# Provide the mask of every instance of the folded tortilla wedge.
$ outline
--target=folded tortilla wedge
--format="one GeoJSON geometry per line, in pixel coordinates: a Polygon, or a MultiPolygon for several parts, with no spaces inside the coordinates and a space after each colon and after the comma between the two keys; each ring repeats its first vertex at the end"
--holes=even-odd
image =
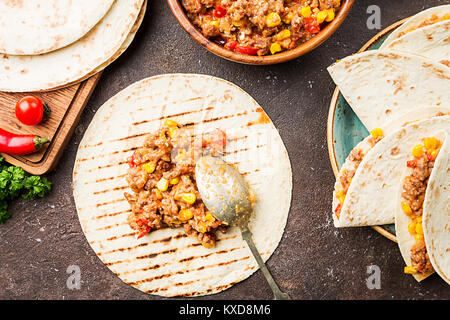
{"type": "Polygon", "coordinates": [[[444,20],[444,21],[427,26],[407,33],[401,37],[394,40],[389,44],[384,47],[387,50],[404,52],[421,56],[443,64],[450,68],[450,20],[444,20]]]}
{"type": "Polygon", "coordinates": [[[431,25],[437,23],[450,19],[450,4],[446,4],[448,5],[443,5],[434,7],[424,10],[409,18],[398,28],[393,31],[386,39],[380,47],[380,49],[385,49],[395,40],[403,36],[408,33],[431,25]]]}
{"type": "Polygon", "coordinates": [[[436,271],[446,282],[450,284],[450,228],[450,143],[447,132],[439,132],[431,137],[425,136],[416,141],[417,146],[425,146],[423,150],[418,157],[410,156],[408,161],[404,163],[404,169],[398,191],[395,220],[396,236],[401,253],[406,265],[404,272],[412,274],[417,281],[421,281],[436,271]],[[437,157],[430,157],[430,150],[426,150],[425,139],[435,139],[441,144],[437,157]]]}
{"type": "Polygon", "coordinates": [[[450,106],[450,68],[444,65],[422,57],[401,52],[373,50],[353,55],[345,58],[329,67],[328,71],[344,97],[361,121],[369,131],[378,128],[394,119],[400,118],[411,110],[412,106],[419,107],[429,107],[450,106]]]}
{"type": "Polygon", "coordinates": [[[339,173],[333,194],[333,219],[336,227],[348,227],[381,225],[394,223],[397,201],[395,197],[404,172],[404,165],[414,145],[423,137],[430,136],[439,131],[450,130],[450,115],[444,115],[411,123],[387,135],[372,147],[368,137],[356,147],[361,149],[363,156],[359,159],[348,159],[339,173]],[[351,178],[348,188],[344,194],[339,194],[342,189],[340,176],[345,174],[343,170],[352,170],[357,162],[357,167],[351,178]]]}

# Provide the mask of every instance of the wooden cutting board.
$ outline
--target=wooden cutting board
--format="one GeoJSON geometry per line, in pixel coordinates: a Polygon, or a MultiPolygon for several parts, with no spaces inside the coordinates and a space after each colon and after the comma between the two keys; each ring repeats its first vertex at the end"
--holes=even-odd
{"type": "Polygon", "coordinates": [[[23,134],[34,134],[44,137],[49,137],[52,141],[41,150],[33,154],[22,156],[14,156],[6,154],[1,154],[7,162],[20,167],[31,174],[40,175],[48,172],[54,168],[78,123],[80,116],[90,97],[102,73],[99,73],[80,83],[52,91],[35,93],[12,93],[0,92],[0,128],[4,129],[11,132],[23,134]],[[36,126],[28,126],[24,125],[18,121],[15,115],[15,106],[18,100],[27,95],[34,95],[38,97],[50,107],[51,113],[49,119],[36,126]]]}

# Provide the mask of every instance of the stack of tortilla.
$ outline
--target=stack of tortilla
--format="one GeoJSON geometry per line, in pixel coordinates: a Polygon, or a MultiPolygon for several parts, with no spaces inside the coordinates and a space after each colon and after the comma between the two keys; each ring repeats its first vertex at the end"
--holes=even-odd
{"type": "MultiPolygon", "coordinates": [[[[349,155],[339,172],[333,194],[333,218],[335,227],[375,226],[395,223],[397,240],[406,264],[410,265],[411,236],[408,232],[407,221],[399,203],[405,176],[406,163],[414,146],[423,142],[423,138],[441,136],[444,141],[428,183],[423,209],[423,228],[427,251],[435,271],[449,283],[450,269],[450,175],[449,171],[450,143],[446,139],[450,130],[450,4],[426,10],[410,18],[392,33],[378,50],[373,50],[352,55],[343,59],[329,67],[328,71],[344,97],[371,135],[359,143],[349,155]]],[[[426,277],[415,275],[415,279],[419,281],[426,277]]]]}
{"type": "Polygon", "coordinates": [[[44,0],[30,0],[26,1],[0,1],[0,10],[2,14],[0,18],[0,42],[0,91],[13,92],[45,91],[63,87],[82,81],[102,70],[120,56],[130,44],[143,19],[146,7],[146,0],[80,0],[76,1],[44,0]]]}

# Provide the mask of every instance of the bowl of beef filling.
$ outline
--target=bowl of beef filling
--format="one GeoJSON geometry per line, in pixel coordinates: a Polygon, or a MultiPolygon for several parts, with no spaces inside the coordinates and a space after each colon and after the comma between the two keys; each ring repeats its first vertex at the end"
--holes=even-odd
{"type": "Polygon", "coordinates": [[[347,16],[355,0],[167,0],[174,15],[183,28],[198,42],[208,50],[217,55],[229,60],[241,63],[257,65],[282,63],[298,57],[316,48],[334,33],[347,16]]]}

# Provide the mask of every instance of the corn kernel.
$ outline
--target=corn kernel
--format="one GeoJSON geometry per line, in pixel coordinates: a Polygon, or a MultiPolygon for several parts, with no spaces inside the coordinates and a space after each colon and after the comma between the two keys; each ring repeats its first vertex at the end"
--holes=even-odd
{"type": "Polygon", "coordinates": [[[199,223],[197,226],[197,231],[202,232],[200,233],[205,233],[207,230],[206,224],[204,223],[199,223]]]}
{"type": "Polygon", "coordinates": [[[270,50],[271,54],[274,54],[281,51],[281,46],[277,43],[272,43],[270,47],[270,50]]]}
{"type": "Polygon", "coordinates": [[[205,215],[205,220],[209,222],[210,223],[214,222],[215,220],[214,216],[209,212],[205,215]]]}
{"type": "Polygon", "coordinates": [[[169,185],[169,181],[167,179],[163,178],[161,178],[156,185],[157,189],[161,191],[165,191],[167,190],[169,185]]]}
{"type": "Polygon", "coordinates": [[[154,191],[152,192],[154,192],[157,199],[160,200],[164,197],[163,196],[161,192],[161,191],[156,188],[152,190],[154,191]]]}
{"type": "Polygon", "coordinates": [[[416,223],[415,222],[411,222],[408,226],[408,230],[410,234],[413,234],[411,235],[415,234],[416,227],[416,223]]]}
{"type": "Polygon", "coordinates": [[[291,24],[293,16],[293,15],[290,11],[288,14],[283,17],[283,22],[287,24],[291,24]]]}
{"type": "Polygon", "coordinates": [[[179,124],[175,121],[170,119],[166,119],[164,123],[165,126],[172,127],[177,127],[178,125],[179,124]]]}
{"type": "Polygon", "coordinates": [[[414,267],[410,266],[405,266],[404,269],[404,273],[409,274],[413,274],[417,273],[417,271],[414,267]]]}
{"type": "Polygon", "coordinates": [[[272,12],[267,15],[265,21],[266,19],[266,25],[269,27],[273,27],[277,26],[281,23],[281,19],[278,13],[274,12],[272,12]]]}
{"type": "Polygon", "coordinates": [[[177,177],[172,179],[168,182],[171,184],[172,185],[178,184],[180,180],[179,177],[177,177]]]}
{"type": "Polygon", "coordinates": [[[317,22],[320,24],[324,22],[327,17],[328,13],[325,11],[319,11],[316,17],[317,22]]]}
{"type": "Polygon", "coordinates": [[[346,196],[344,192],[342,190],[337,192],[336,193],[336,197],[339,201],[342,206],[345,200],[345,196],[346,196]]]}
{"type": "Polygon", "coordinates": [[[442,19],[445,20],[450,20],[450,13],[446,13],[443,17],[442,19]]]}
{"type": "Polygon", "coordinates": [[[148,162],[143,165],[142,166],[142,167],[146,172],[150,174],[154,172],[156,168],[156,166],[155,162],[148,162]]]}
{"type": "Polygon", "coordinates": [[[421,223],[422,221],[422,216],[418,217],[415,219],[416,224],[417,223],[421,223]]]}
{"type": "Polygon", "coordinates": [[[240,20],[232,20],[232,22],[233,26],[240,27],[243,25],[244,20],[242,19],[240,20]]]}
{"type": "Polygon", "coordinates": [[[423,228],[422,223],[417,223],[415,227],[415,230],[416,234],[423,235],[423,228]]]}
{"type": "Polygon", "coordinates": [[[430,153],[431,160],[435,161],[434,160],[436,159],[439,152],[439,150],[432,150],[430,153]]]}
{"type": "Polygon", "coordinates": [[[275,36],[276,40],[280,41],[288,38],[292,35],[291,34],[290,30],[286,29],[282,31],[281,31],[275,36]]]}
{"type": "Polygon", "coordinates": [[[436,138],[432,137],[428,138],[425,138],[424,141],[424,147],[428,150],[435,150],[438,146],[438,140],[436,138]]]}
{"type": "Polygon", "coordinates": [[[192,218],[193,217],[193,213],[192,210],[188,209],[184,209],[180,210],[178,215],[180,220],[184,222],[192,218]]]}
{"type": "Polygon", "coordinates": [[[415,157],[422,157],[424,152],[423,151],[423,146],[421,145],[416,145],[413,149],[412,151],[412,155],[415,157]]]}
{"type": "Polygon", "coordinates": [[[213,20],[208,23],[211,25],[217,27],[219,27],[219,21],[217,20],[213,20]]]}
{"type": "Polygon", "coordinates": [[[306,18],[311,16],[312,13],[311,8],[310,6],[305,6],[307,7],[302,7],[300,10],[300,14],[304,17],[306,18]]]}
{"type": "Polygon", "coordinates": [[[169,127],[168,132],[169,130],[169,136],[172,138],[176,138],[174,137],[178,136],[178,128],[176,127],[169,127]]]}
{"type": "Polygon", "coordinates": [[[203,241],[202,246],[209,249],[209,248],[213,248],[216,246],[214,244],[208,243],[204,243],[203,241]]]}
{"type": "Polygon", "coordinates": [[[192,204],[195,203],[196,199],[196,195],[193,193],[184,193],[181,197],[182,200],[188,204],[192,204]]]}
{"type": "Polygon", "coordinates": [[[425,237],[421,234],[415,234],[415,241],[418,241],[416,242],[423,240],[424,238],[425,237]]]}
{"type": "Polygon", "coordinates": [[[402,200],[401,205],[403,211],[406,215],[410,215],[412,214],[412,210],[408,202],[407,201],[403,201],[402,200]]]}
{"type": "Polygon", "coordinates": [[[371,131],[371,136],[372,134],[373,138],[377,139],[378,137],[383,136],[383,130],[380,128],[375,128],[371,131]]]}
{"type": "Polygon", "coordinates": [[[327,16],[325,20],[326,22],[330,22],[334,20],[335,16],[335,12],[334,12],[333,8],[326,10],[327,14],[327,16]]]}

